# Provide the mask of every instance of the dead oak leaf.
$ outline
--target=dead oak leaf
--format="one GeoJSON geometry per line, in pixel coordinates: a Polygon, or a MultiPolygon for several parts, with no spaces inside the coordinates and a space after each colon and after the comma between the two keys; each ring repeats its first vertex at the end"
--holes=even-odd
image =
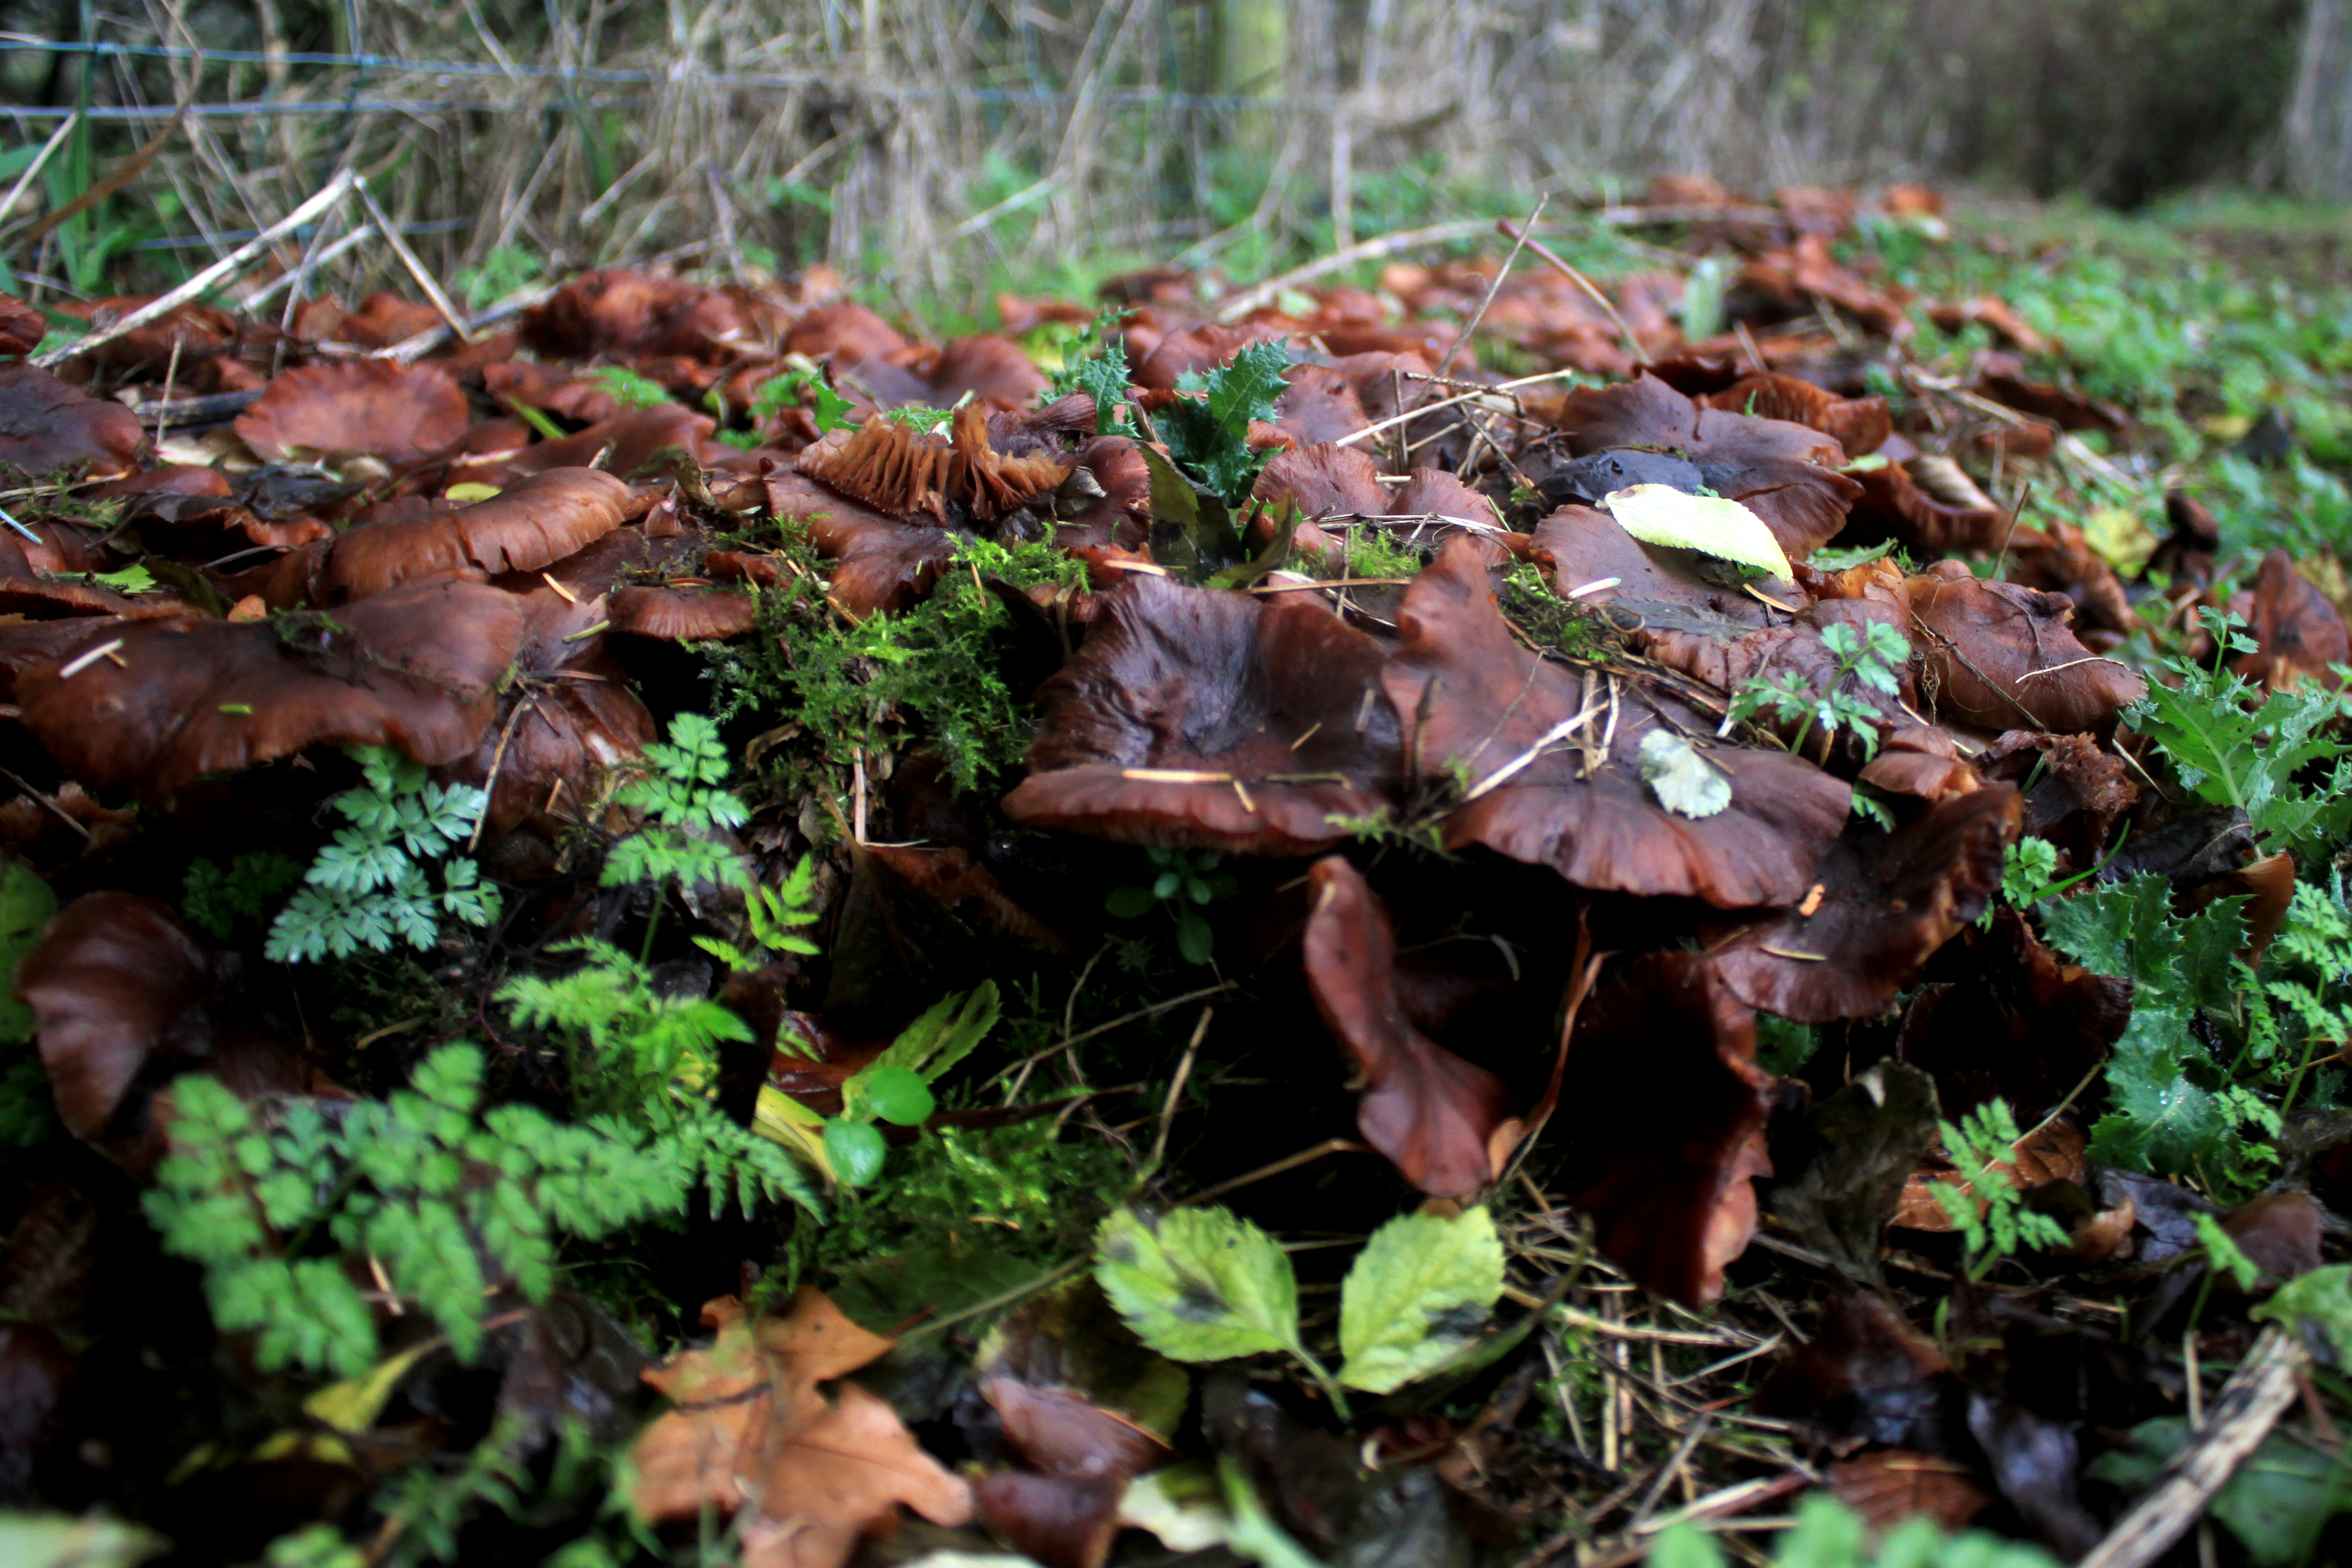
{"type": "Polygon", "coordinates": [[[635,1510],[649,1522],[696,1517],[706,1501],[723,1511],[746,1510],[740,1527],[745,1568],[841,1568],[863,1536],[888,1534],[902,1502],[943,1526],[965,1523],[972,1510],[969,1486],[924,1451],[887,1403],[851,1384],[828,1400],[817,1385],[867,1364],[893,1342],[856,1326],[819,1292],[803,1289],[782,1319],[753,1322],[731,1297],[707,1304],[703,1319],[719,1331],[711,1348],[682,1352],[644,1376],[677,1405],[646,1429],[634,1447],[635,1510]]]}

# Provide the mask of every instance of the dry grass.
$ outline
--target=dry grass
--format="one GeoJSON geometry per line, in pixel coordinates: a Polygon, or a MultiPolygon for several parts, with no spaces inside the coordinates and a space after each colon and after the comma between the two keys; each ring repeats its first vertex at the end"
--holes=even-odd
{"type": "MultiPolygon", "coordinates": [[[[90,59],[89,102],[121,118],[78,126],[54,168],[87,184],[166,123],[174,103],[205,105],[129,187],[113,221],[139,237],[201,237],[205,247],[92,260],[98,232],[53,236],[18,264],[99,292],[157,278],[167,257],[208,260],[224,235],[266,227],[352,159],[403,223],[454,225],[413,237],[427,266],[447,278],[519,250],[567,268],[700,245],[737,269],[824,259],[900,293],[972,309],[992,276],[1046,276],[1082,258],[1218,260],[1242,270],[1390,225],[1497,208],[1487,192],[1549,187],[1588,194],[1655,172],[1709,171],[1738,186],[2070,166],[2033,138],[2074,134],[2013,111],[2020,52],[2075,49],[2078,75],[2114,58],[2094,29],[2061,37],[2037,18],[2114,12],[2099,0],[669,0],[666,7],[598,0],[350,0],[315,7],[275,0],[149,0],[142,23],[102,20],[98,40],[180,53],[90,59]],[[300,51],[352,52],[378,58],[365,66],[302,61],[300,51]]],[[[2228,25],[2284,42],[2242,69],[2262,82],[2293,69],[2293,0],[2255,0],[2228,25]]],[[[76,103],[83,58],[15,55],[12,81],[60,110],[76,103]]],[[[326,266],[324,282],[347,293],[396,281],[401,263],[381,244],[363,244],[326,266]]],[[[2102,111],[2125,149],[2147,106],[2109,87],[2102,111]]],[[[15,16],[19,34],[72,37],[69,11],[15,16]]],[[[2086,143],[2076,175],[2113,177],[2116,160],[2086,143]]],[[[2194,13],[2184,0],[2146,0],[2134,13],[2194,13]]],[[[2240,165],[2259,137],[2230,131],[2240,165]]],[[[23,134],[37,142],[57,121],[27,119],[23,134]]]]}

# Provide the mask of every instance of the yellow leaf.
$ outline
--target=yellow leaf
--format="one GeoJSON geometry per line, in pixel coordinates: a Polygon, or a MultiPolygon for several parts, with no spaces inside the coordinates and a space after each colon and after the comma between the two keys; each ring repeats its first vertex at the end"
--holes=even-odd
{"type": "Polygon", "coordinates": [[[1637,541],[1663,547],[1691,550],[1781,580],[1792,579],[1792,566],[1764,521],[1739,502],[1722,498],[1692,495],[1664,484],[1640,484],[1605,495],[1602,507],[1637,541]]]}

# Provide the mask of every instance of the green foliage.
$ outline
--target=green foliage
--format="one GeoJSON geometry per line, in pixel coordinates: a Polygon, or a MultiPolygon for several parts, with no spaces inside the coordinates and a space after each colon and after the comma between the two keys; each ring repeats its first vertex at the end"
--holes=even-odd
{"type": "Polygon", "coordinates": [[[1426,1373],[1475,1339],[1504,1285],[1505,1256],[1489,1211],[1479,1207],[1450,1220],[1419,1213],[1402,1215],[1374,1232],[1343,1282],[1339,1339],[1344,1360],[1340,1380],[1349,1386],[1384,1394],[1426,1373]]]}
{"type": "Polygon", "coordinates": [[[1214,938],[1213,930],[1198,910],[1215,900],[1232,895],[1237,884],[1232,875],[1216,870],[1222,858],[1213,851],[1194,852],[1154,847],[1145,851],[1155,873],[1150,882],[1121,886],[1108,893],[1104,903],[1108,913],[1121,920],[1137,920],[1163,907],[1175,922],[1178,952],[1188,963],[1205,966],[1213,958],[1214,938]]]}
{"type": "Polygon", "coordinates": [[[2206,1255],[2210,1271],[2216,1277],[2225,1274],[2232,1278],[2242,1291],[2251,1291],[2263,1280],[2263,1271],[2234,1242],[2217,1218],[2210,1214],[2199,1213],[2194,1217],[2196,1230],[2206,1255]]]}
{"type": "Polygon", "coordinates": [[[888,1147],[876,1122],[919,1128],[937,1109],[931,1084],[962,1061],[994,1027],[1000,1014],[999,993],[993,981],[985,981],[970,992],[944,997],[915,1020],[878,1057],[844,1081],[844,1111],[828,1120],[772,1089],[762,1090],[763,1126],[771,1135],[812,1152],[821,1150],[824,1163],[845,1187],[869,1186],[883,1172],[888,1147]]]}
{"type": "MultiPolygon", "coordinates": [[[[2321,1531],[2334,1515],[2352,1509],[2352,1468],[2344,1458],[2273,1430],[2232,1473],[2210,1505],[2210,1512],[2236,1538],[2254,1563],[2269,1568],[2312,1562],[2321,1531]]],[[[2093,1477],[2137,1492],[2150,1485],[2188,1440],[2189,1423],[2183,1417],[2159,1417],[2133,1427],[2134,1447],[2114,1449],[2095,1459],[2088,1471],[2093,1477]]]]}
{"type": "Polygon", "coordinates": [[[794,370],[765,381],[755,392],[750,411],[761,423],[775,419],[787,406],[808,405],[820,435],[852,425],[850,402],[839,394],[821,369],[814,367],[804,370],[794,370]]]}
{"type": "Polygon", "coordinates": [[[615,791],[615,804],[646,812],[647,820],[639,830],[614,842],[599,879],[605,886],[719,883],[742,889],[751,885],[737,851],[713,835],[743,826],[749,820],[748,809],[724,786],[731,766],[716,724],[701,714],[682,711],[671,720],[668,743],[656,742],[645,748],[648,772],[615,791]]]}
{"type": "Polygon", "coordinates": [[[676,401],[667,388],[638,372],[624,365],[604,365],[588,372],[586,379],[594,383],[624,409],[635,409],[659,406],[676,401]]]}
{"type": "MultiPolygon", "coordinates": [[[[1796,1527],[1779,1536],[1771,1560],[1772,1568],[2058,1568],[2057,1560],[2037,1547],[1974,1530],[1948,1536],[1929,1519],[1916,1516],[1885,1531],[1872,1551],[1870,1527],[1860,1514],[1831,1495],[1818,1491],[1808,1494],[1798,1507],[1796,1527]]],[[[1725,1568],[1726,1555],[1708,1532],[1685,1521],[1661,1531],[1650,1551],[1649,1568],[1725,1568]]]]}
{"type": "Polygon", "coordinates": [[[531,288],[545,272],[545,261],[536,254],[520,247],[504,246],[492,249],[478,265],[460,268],[455,275],[455,286],[470,309],[478,311],[490,304],[531,288]]]}
{"type": "Polygon", "coordinates": [[[2339,1365],[2352,1362],[2352,1265],[2331,1265],[2307,1271],[2280,1288],[2268,1300],[2254,1308],[2251,1316],[2292,1326],[2305,1332],[2315,1329],[2333,1351],[2339,1365]]]}
{"type": "Polygon", "coordinates": [[[835,1222],[807,1240],[812,1266],[842,1267],[903,1251],[977,1240],[1042,1259],[1058,1258],[1083,1244],[1096,1207],[1072,1196],[1116,1190],[1129,1173],[1118,1150],[1100,1140],[1061,1137],[1051,1120],[992,1129],[939,1128],[893,1152],[883,1173],[868,1186],[841,1191],[834,1204],[835,1222]]]}
{"type": "Polygon", "coordinates": [[[2257,837],[2276,848],[2305,847],[2317,839],[2339,840],[2352,826],[2352,761],[2326,728],[2346,711],[2345,699],[2312,680],[2270,694],[2257,704],[2252,684],[2221,667],[2231,652],[2251,651],[2255,646],[2236,618],[2200,611],[2220,646],[2213,669],[2180,658],[2162,661],[2179,685],[2151,679],[2147,699],[2126,713],[2132,727],[2155,742],[2173,765],[2182,785],[2210,805],[2244,809],[2257,837]],[[2331,763],[2325,775],[2305,783],[2296,775],[2331,763]]]}
{"type": "Polygon", "coordinates": [[[432,784],[425,768],[388,746],[352,746],[345,751],[362,766],[363,783],[333,797],[333,807],[351,821],[314,859],[300,889],[274,921],[264,952],[272,961],[289,963],[349,955],[363,948],[382,953],[401,941],[422,952],[435,945],[443,915],[476,926],[488,925],[501,906],[498,889],[481,880],[478,866],[469,858],[449,858],[441,867],[437,890],[427,872],[427,862],[449,856],[486,808],[488,796],[475,786],[432,784]]]}
{"type": "Polygon", "coordinates": [[[795,868],[777,888],[751,887],[746,894],[746,918],[756,950],[748,952],[720,939],[697,934],[693,939],[696,944],[736,972],[754,972],[771,961],[764,953],[814,954],[818,950],[815,943],[794,931],[820,919],[812,896],[815,863],[813,857],[805,856],[795,868]]]}
{"type": "Polygon", "coordinates": [[[2135,1012],[2105,1069],[2112,1110],[2095,1127],[2092,1152],[2096,1158],[2165,1173],[2193,1173],[2228,1187],[2255,1187],[2277,1153],[2267,1139],[2296,1102],[2329,1104],[2340,1090],[2342,1073],[2318,1065],[2336,1054],[2352,1026],[2352,928],[2338,873],[2327,892],[2306,882],[2296,886],[2280,931],[2255,969],[2243,959],[2242,898],[2221,899],[2185,919],[2174,915],[2169,884],[2154,874],[2131,878],[2042,905],[2042,921],[2053,945],[2074,963],[2135,981],[2135,1012]]]}
{"type": "Polygon", "coordinates": [[[525,1104],[485,1105],[483,1056],[464,1043],[440,1047],[418,1066],[412,1086],[381,1100],[342,1102],[289,1100],[257,1108],[206,1076],[176,1080],[172,1148],[145,1202],[166,1250],[205,1266],[206,1296],[222,1331],[254,1333],[258,1364],[357,1375],[378,1357],[376,1329],[358,1280],[379,1268],[391,1293],[431,1317],[458,1355],[469,1359],[481,1348],[487,1289],[503,1279],[534,1300],[548,1297],[564,1239],[594,1240],[646,1220],[681,1213],[698,1183],[719,1203],[730,1191],[747,1208],[757,1196],[805,1198],[788,1160],[757,1170],[744,1163],[747,1136],[710,1111],[652,1138],[608,1118],[566,1125],[525,1104]]]}
{"type": "Polygon", "coordinates": [[[1780,723],[1798,725],[1790,748],[1801,753],[1813,726],[1818,724],[1827,736],[1845,727],[1860,738],[1866,756],[1875,753],[1878,709],[1867,700],[1843,689],[1850,676],[1873,691],[1893,698],[1900,690],[1895,670],[1909,657],[1909,646],[1897,629],[1874,621],[1863,631],[1841,623],[1822,628],[1821,643],[1837,660],[1836,673],[1818,695],[1793,671],[1749,678],[1731,698],[1732,716],[1746,720],[1768,710],[1780,723]]]}
{"type": "Polygon", "coordinates": [[[953,410],[914,405],[910,405],[884,411],[884,417],[908,426],[919,433],[935,434],[946,428],[953,419],[953,410]]]}
{"type": "Polygon", "coordinates": [[[1286,387],[1285,374],[1290,360],[1284,342],[1254,343],[1239,351],[1232,361],[1203,373],[1188,372],[1179,377],[1178,391],[1199,395],[1184,396],[1162,410],[1154,422],[1174,462],[1210,492],[1232,507],[1244,502],[1265,457],[1249,448],[1246,438],[1249,423],[1272,419],[1275,401],[1286,387]]]}
{"type": "Polygon", "coordinates": [[[644,962],[605,941],[582,937],[556,946],[559,954],[580,954],[580,967],[558,978],[521,975],[508,981],[497,993],[520,1027],[551,1030],[567,1047],[575,1105],[669,1125],[672,1106],[694,1102],[716,1079],[719,1044],[751,1040],[750,1026],[714,999],[661,994],[644,962]]]}
{"type": "Polygon", "coordinates": [[[184,879],[182,913],[192,926],[218,941],[229,939],[240,921],[257,917],[278,898],[303,879],[303,867],[292,858],[270,849],[240,853],[226,869],[206,857],[193,858],[184,879]]]}
{"type": "Polygon", "coordinates": [[[2045,839],[2026,836],[2006,847],[2000,893],[2002,900],[2019,910],[2030,909],[2049,892],[2051,880],[2055,873],[2058,856],[2057,847],[2045,839]]]}
{"type": "Polygon", "coordinates": [[[1129,397],[1130,369],[1121,326],[1129,311],[1125,307],[1111,306],[1100,310],[1085,331],[1065,351],[1062,367],[1052,374],[1049,396],[1059,397],[1080,392],[1088,395],[1096,405],[1097,434],[1123,434],[1138,439],[1140,434],[1131,423],[1117,419],[1117,409],[1129,397]]]}
{"type": "Polygon", "coordinates": [[[2023,1247],[2052,1247],[2065,1245],[2066,1232],[2053,1218],[2024,1208],[2025,1191],[2011,1183],[2000,1168],[2015,1163],[2020,1133],[2008,1103],[1996,1098],[1962,1117],[1958,1123],[1939,1122],[1944,1146],[1962,1179],[1939,1181],[1932,1190],[1962,1238],[1969,1258],[1968,1277],[1979,1279],[1994,1262],[2023,1247]]]}
{"type": "Polygon", "coordinates": [[[811,552],[794,552],[809,571],[760,595],[763,636],[708,648],[721,718],[745,711],[793,713],[801,730],[799,743],[770,753],[788,790],[829,787],[825,779],[847,773],[855,755],[903,746],[918,737],[941,755],[958,789],[978,789],[984,779],[1016,763],[1034,732],[1034,707],[1003,678],[1011,625],[1008,610],[981,580],[992,578],[1015,587],[1082,583],[1084,567],[1047,542],[1003,544],[960,537],[954,559],[929,595],[904,615],[877,614],[852,624],[825,601],[822,563],[811,552]]]}
{"type": "Polygon", "coordinates": [[[1504,1258],[1491,1215],[1481,1207],[1448,1220],[1423,1215],[1399,1215],[1373,1234],[1343,1280],[1339,1342],[1344,1361],[1337,1380],[1305,1346],[1298,1318],[1297,1280],[1289,1258],[1265,1232],[1219,1206],[1147,1215],[1121,1207],[1097,1230],[1096,1277],[1116,1309],[1145,1344],[1173,1360],[1207,1362],[1280,1351],[1297,1361],[1320,1383],[1343,1418],[1348,1412],[1341,1385],[1386,1394],[1435,1369],[1477,1339],[1504,1285],[1504,1258]]]}

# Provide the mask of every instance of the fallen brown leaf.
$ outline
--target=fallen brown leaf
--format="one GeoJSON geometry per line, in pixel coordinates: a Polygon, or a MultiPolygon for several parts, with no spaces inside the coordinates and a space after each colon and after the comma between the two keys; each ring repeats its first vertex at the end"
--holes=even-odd
{"type": "Polygon", "coordinates": [[[720,1298],[706,1305],[702,1319],[719,1332],[709,1349],[686,1351],[643,1375],[676,1405],[641,1434],[631,1452],[637,1477],[633,1502],[640,1518],[652,1522],[697,1517],[706,1501],[725,1513],[749,1507],[740,1526],[744,1568],[840,1568],[863,1535],[890,1534],[902,1502],[938,1524],[961,1525],[972,1515],[971,1489],[923,1450],[887,1403],[852,1384],[828,1401],[817,1385],[864,1366],[888,1350],[892,1342],[856,1327],[822,1293],[803,1288],[782,1319],[749,1321],[735,1298],[720,1298]]]}

